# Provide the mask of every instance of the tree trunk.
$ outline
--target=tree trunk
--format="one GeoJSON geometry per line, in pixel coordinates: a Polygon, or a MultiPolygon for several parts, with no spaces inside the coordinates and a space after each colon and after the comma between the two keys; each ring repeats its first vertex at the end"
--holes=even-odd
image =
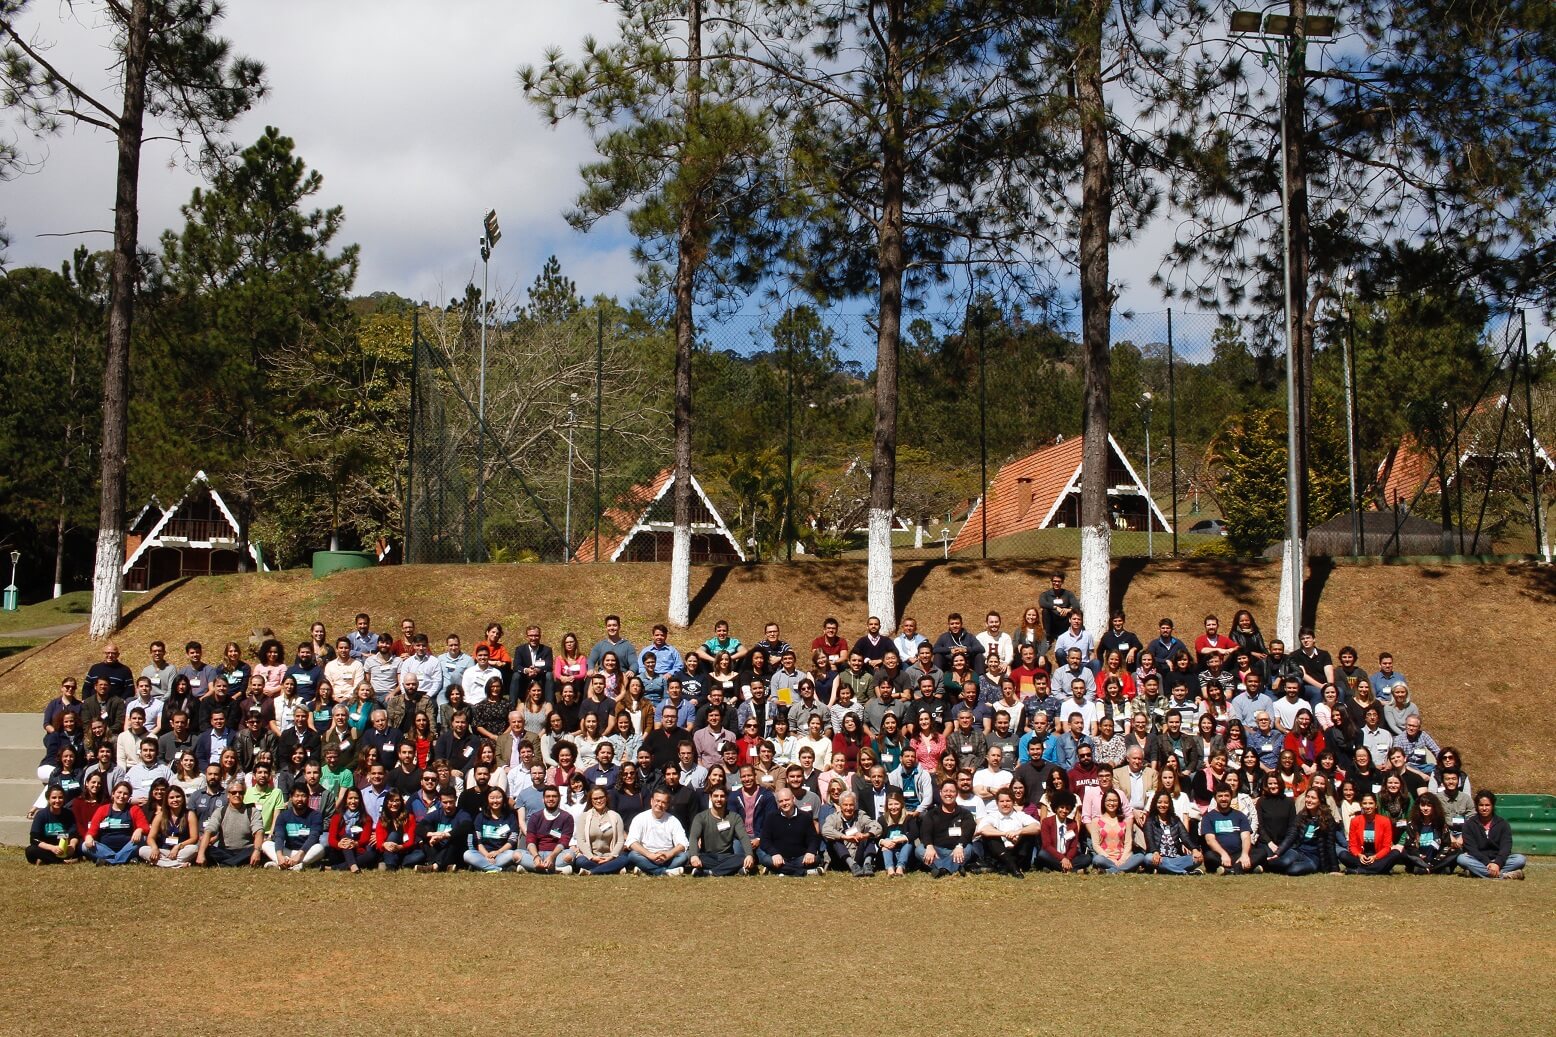
{"type": "Polygon", "coordinates": [[[889,4],[886,34],[885,75],[887,122],[882,141],[882,208],[878,233],[878,329],[873,446],[867,530],[867,598],[869,614],[880,619],[882,632],[893,633],[896,627],[891,540],[894,511],[898,394],[898,366],[904,269],[904,198],[906,163],[903,123],[905,115],[903,55],[904,35],[902,0],[889,4]]]}
{"type": "Polygon", "coordinates": [[[1077,94],[1082,138],[1083,177],[1079,235],[1079,253],[1084,367],[1084,440],[1082,457],[1080,595],[1087,629],[1099,635],[1106,628],[1110,597],[1110,559],[1111,537],[1107,498],[1109,459],[1110,403],[1110,323],[1112,296],[1109,275],[1113,173],[1110,161],[1102,66],[1103,23],[1111,0],[1091,0],[1081,29],[1076,61],[1077,94]]]}
{"type": "Polygon", "coordinates": [[[1296,392],[1290,404],[1295,432],[1290,445],[1296,474],[1294,491],[1297,535],[1294,543],[1289,535],[1283,539],[1283,562],[1277,616],[1277,634],[1293,645],[1302,624],[1301,575],[1305,570],[1305,536],[1307,527],[1308,467],[1308,434],[1311,394],[1312,324],[1306,319],[1309,265],[1309,222],[1304,131],[1305,115],[1306,44],[1305,37],[1306,0],[1291,0],[1290,13],[1293,34],[1285,66],[1281,112],[1283,149],[1282,179],[1286,206],[1287,283],[1286,316],[1289,339],[1289,358],[1296,392]]]}
{"type": "MultiPolygon", "coordinates": [[[[678,255],[674,286],[674,328],[675,338],[673,431],[674,439],[673,525],[668,620],[673,626],[684,628],[690,625],[691,514],[693,498],[692,475],[692,359],[694,344],[693,310],[695,273],[701,258],[703,236],[700,199],[695,195],[684,200],[678,228],[678,255]]],[[[688,48],[685,139],[681,160],[683,176],[692,160],[690,152],[700,144],[697,140],[701,89],[701,0],[692,0],[688,5],[688,48]]]]}
{"type": "Polygon", "coordinates": [[[148,0],[132,0],[125,44],[123,110],[117,126],[117,170],[113,254],[110,275],[109,320],[104,372],[99,529],[94,569],[93,600],[89,634],[96,641],[107,637],[117,628],[121,614],[127,449],[129,361],[137,275],[138,203],[138,178],[144,119],[150,17],[148,0]]]}
{"type": "MultiPolygon", "coordinates": [[[[69,487],[74,476],[71,451],[74,426],[73,421],[67,419],[64,430],[62,458],[60,467],[55,559],[52,597],[56,599],[63,595],[62,587],[64,567],[63,561],[67,528],[67,512],[69,487]]],[[[75,334],[72,338],[70,362],[68,377],[68,399],[75,400],[78,352],[80,347],[79,336],[75,334]]]]}

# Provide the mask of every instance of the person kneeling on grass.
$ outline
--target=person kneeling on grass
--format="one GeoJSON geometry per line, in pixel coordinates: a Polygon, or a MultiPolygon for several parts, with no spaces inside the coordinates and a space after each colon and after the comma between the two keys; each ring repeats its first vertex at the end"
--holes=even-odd
{"type": "Polygon", "coordinates": [[[1227,784],[1218,784],[1214,790],[1214,803],[1201,817],[1200,833],[1204,848],[1205,865],[1208,872],[1220,871],[1231,874],[1243,874],[1253,871],[1255,867],[1251,859],[1252,829],[1250,820],[1246,814],[1232,807],[1232,790],[1227,784]]]}
{"type": "Polygon", "coordinates": [[[1334,829],[1335,823],[1334,815],[1319,789],[1311,787],[1302,794],[1300,808],[1285,831],[1285,835],[1272,856],[1272,861],[1279,863],[1281,872],[1293,877],[1316,873],[1328,874],[1338,870],[1334,829]]]}
{"type": "Polygon", "coordinates": [[[520,870],[540,874],[571,874],[574,851],[570,849],[573,838],[574,823],[573,816],[561,807],[561,789],[555,785],[547,785],[542,794],[542,810],[534,812],[527,818],[525,826],[526,846],[518,855],[517,864],[520,870]]]}
{"type": "Polygon", "coordinates": [[[1077,805],[1075,796],[1067,791],[1053,793],[1049,800],[1050,813],[1041,821],[1040,846],[1033,861],[1039,869],[1069,873],[1086,870],[1091,862],[1091,856],[1081,853],[1081,836],[1078,822],[1073,815],[1077,805]]]}
{"type": "Polygon", "coordinates": [[[679,819],[669,812],[670,792],[662,788],[652,794],[649,810],[638,814],[631,823],[627,836],[628,864],[644,875],[682,875],[689,858],[687,834],[679,819]]]}
{"type": "Polygon", "coordinates": [[[100,864],[119,865],[134,860],[140,847],[145,841],[146,829],[137,824],[130,804],[132,787],[128,781],[120,781],[111,788],[110,801],[100,806],[88,827],[86,836],[82,843],[82,853],[100,864]]]}
{"type": "MultiPolygon", "coordinates": [[[[708,792],[709,808],[694,817],[689,834],[689,864],[694,876],[730,876],[749,872],[754,868],[755,860],[743,817],[728,810],[728,790],[713,786],[708,792]]],[[[742,772],[750,772],[747,766],[742,772]]]]}
{"type": "Polygon", "coordinates": [[[344,790],[339,803],[329,822],[327,842],[327,861],[333,870],[357,873],[376,864],[379,857],[374,823],[367,813],[359,790],[353,787],[344,790]]]}
{"type": "Polygon", "coordinates": [[[799,877],[818,873],[819,835],[812,811],[797,808],[794,790],[785,786],[776,792],[777,810],[770,811],[765,818],[756,851],[757,861],[771,873],[799,877]]]}
{"type": "Polygon", "coordinates": [[[25,856],[29,863],[37,865],[72,863],[78,860],[80,844],[74,813],[66,807],[64,790],[59,785],[50,785],[46,791],[44,806],[33,815],[25,856]]]}
{"type": "Polygon", "coordinates": [[[484,806],[473,822],[463,863],[478,872],[499,873],[514,863],[521,831],[517,817],[511,808],[505,791],[496,785],[487,789],[484,806]]]}
{"type": "Polygon", "coordinates": [[[266,867],[300,872],[324,858],[326,848],[323,838],[323,819],[318,811],[310,809],[308,802],[308,791],[303,784],[293,786],[286,807],[277,813],[271,832],[271,839],[263,843],[262,849],[268,860],[266,867]]]}
{"type": "Polygon", "coordinates": [[[958,804],[958,788],[956,780],[948,779],[940,783],[938,791],[939,802],[920,816],[915,850],[919,860],[934,877],[966,873],[967,868],[981,857],[980,843],[975,833],[976,825],[972,813],[958,804]]]}
{"type": "Polygon", "coordinates": [[[1471,876],[1483,878],[1524,879],[1525,856],[1511,852],[1512,836],[1507,822],[1495,813],[1496,797],[1493,792],[1482,790],[1475,795],[1475,814],[1465,820],[1462,833],[1463,851],[1459,856],[1458,863],[1471,876]]]}
{"type": "Polygon", "coordinates": [[[1190,835],[1174,809],[1172,793],[1159,791],[1152,796],[1149,814],[1144,823],[1144,830],[1147,849],[1145,868],[1152,872],[1182,875],[1187,874],[1198,874],[1203,862],[1201,850],[1194,848],[1190,835]]]}
{"type": "Polygon", "coordinates": [[[1403,854],[1394,848],[1394,834],[1391,819],[1379,812],[1377,796],[1369,791],[1360,796],[1360,813],[1352,818],[1348,830],[1348,847],[1337,855],[1348,874],[1386,875],[1403,862],[1403,854]]]}
{"type": "Polygon", "coordinates": [[[857,796],[852,790],[840,793],[837,811],[828,815],[821,828],[821,834],[827,845],[832,866],[839,868],[846,867],[856,877],[869,877],[875,874],[879,838],[881,830],[877,822],[859,810],[857,796]]]}
{"type": "Polygon", "coordinates": [[[990,862],[997,872],[1021,879],[1029,863],[1040,829],[1040,824],[1036,818],[1016,808],[1015,794],[1009,786],[995,793],[995,809],[984,814],[977,822],[975,832],[980,839],[984,858],[990,862]]]}
{"type": "Polygon", "coordinates": [[[1092,864],[1101,871],[1109,873],[1129,872],[1141,867],[1146,861],[1145,855],[1133,852],[1134,824],[1123,815],[1122,800],[1118,790],[1110,788],[1103,793],[1100,813],[1087,824],[1093,849],[1092,864]]]}

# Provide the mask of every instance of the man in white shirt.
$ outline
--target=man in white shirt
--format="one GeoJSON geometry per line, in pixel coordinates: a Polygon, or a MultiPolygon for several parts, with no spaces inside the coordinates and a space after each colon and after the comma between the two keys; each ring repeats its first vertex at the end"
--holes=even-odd
{"type": "Polygon", "coordinates": [[[477,703],[485,700],[485,686],[491,677],[502,677],[501,670],[491,665],[487,645],[478,644],[474,653],[474,664],[465,670],[461,678],[461,683],[467,702],[477,703]]]}
{"type": "Polygon", "coordinates": [[[907,617],[902,620],[900,631],[894,641],[900,659],[905,661],[918,659],[918,646],[928,644],[927,638],[917,632],[916,620],[911,617],[907,617]]]}
{"type": "Polygon", "coordinates": [[[159,759],[157,739],[149,736],[141,739],[139,746],[139,761],[126,769],[122,778],[131,784],[131,802],[137,804],[147,802],[151,785],[160,777],[171,782],[174,776],[169,767],[161,763],[159,759]]]}
{"type": "Polygon", "coordinates": [[[424,696],[435,701],[439,700],[443,689],[444,671],[439,659],[430,654],[429,640],[425,634],[415,634],[412,641],[413,649],[412,654],[401,661],[399,671],[402,683],[406,675],[415,675],[418,686],[424,696]]]}
{"type": "Polygon", "coordinates": [[[463,676],[475,663],[473,657],[462,651],[461,638],[456,634],[450,634],[446,639],[446,652],[436,657],[442,671],[442,683],[437,697],[438,705],[446,705],[448,689],[455,687],[464,687],[463,676]]]}
{"type": "Polygon", "coordinates": [[[986,766],[978,770],[973,777],[973,788],[976,795],[982,800],[985,807],[991,806],[998,791],[1009,786],[1013,779],[1012,773],[1003,766],[1003,750],[998,746],[990,746],[986,758],[986,766]]]}
{"type": "Polygon", "coordinates": [[[626,837],[629,865],[645,875],[681,875],[689,858],[687,833],[679,820],[668,812],[670,794],[662,789],[653,792],[649,810],[638,814],[633,818],[626,837]]]}
{"type": "Polygon", "coordinates": [[[977,635],[977,639],[984,649],[986,659],[997,656],[1005,667],[1011,666],[1014,659],[1014,645],[1011,636],[1001,631],[1002,619],[998,612],[990,611],[986,617],[986,630],[977,635]]]}

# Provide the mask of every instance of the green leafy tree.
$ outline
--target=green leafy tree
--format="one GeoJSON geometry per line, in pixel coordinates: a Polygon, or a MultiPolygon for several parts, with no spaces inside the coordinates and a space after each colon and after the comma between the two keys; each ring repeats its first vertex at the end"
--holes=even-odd
{"type": "Polygon", "coordinates": [[[332,252],[344,216],[341,207],[306,210],[305,205],[322,189],[322,176],[294,153],[294,141],[268,126],[258,140],[215,171],[209,189],[196,188],[183,210],[186,223],[181,233],[166,232],[162,240],[163,258],[171,288],[187,311],[195,315],[205,351],[216,359],[212,369],[200,372],[223,393],[204,416],[210,471],[218,486],[230,492],[238,522],[240,567],[246,567],[250,534],[260,493],[278,488],[277,473],[286,469],[270,460],[293,427],[289,412],[309,405],[314,386],[304,372],[277,379],[277,361],[283,352],[297,352],[305,340],[336,333],[347,321],[346,296],[356,276],[358,249],[354,245],[332,252]]]}
{"type": "MultiPolygon", "coordinates": [[[[1216,495],[1228,527],[1228,538],[1238,554],[1253,555],[1286,537],[1286,419],[1283,410],[1257,408],[1231,418],[1209,448],[1216,470],[1216,495]]],[[[1327,408],[1317,412],[1311,432],[1317,447],[1309,474],[1311,512],[1316,526],[1346,509],[1347,484],[1344,462],[1343,434],[1327,408]]]]}
{"type": "Polygon", "coordinates": [[[148,118],[185,144],[193,138],[212,150],[223,128],[250,106],[264,91],[263,70],[257,63],[232,56],[229,43],[212,32],[223,11],[215,0],[105,0],[62,7],[60,17],[79,18],[102,34],[117,60],[115,91],[96,93],[81,86],[84,69],[72,70],[57,66],[25,19],[31,0],[9,0],[0,6],[0,104],[19,112],[27,125],[41,135],[60,131],[67,122],[100,130],[114,138],[117,154],[112,260],[109,273],[107,341],[102,392],[102,444],[100,452],[100,500],[90,633],[93,638],[106,638],[119,623],[121,608],[131,344],[138,272],[138,199],[141,151],[148,118]]]}
{"type": "Polygon", "coordinates": [[[621,0],[621,42],[605,48],[586,40],[582,59],[573,64],[552,51],[544,68],[525,67],[520,74],[526,94],[553,123],[576,116],[593,128],[600,161],[583,168],[585,187],[571,221],[584,229],[610,214],[627,208],[640,262],[674,269],[668,282],[674,339],[674,429],[673,540],[668,617],[678,627],[690,623],[694,315],[697,299],[727,297],[755,284],[763,254],[764,216],[779,196],[770,194],[768,113],[752,102],[749,67],[733,59],[742,41],[736,33],[704,29],[705,7],[716,18],[725,5],[713,0],[621,0]]]}

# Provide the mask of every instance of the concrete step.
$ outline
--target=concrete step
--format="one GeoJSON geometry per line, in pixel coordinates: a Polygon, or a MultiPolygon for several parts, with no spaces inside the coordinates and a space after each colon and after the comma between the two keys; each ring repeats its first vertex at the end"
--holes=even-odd
{"type": "Polygon", "coordinates": [[[33,806],[43,785],[35,780],[15,779],[0,779],[0,816],[24,815],[33,806]]]}
{"type": "Polygon", "coordinates": [[[31,823],[24,815],[0,815],[0,845],[7,846],[25,846],[28,841],[31,823]]]}
{"type": "Polygon", "coordinates": [[[27,713],[0,713],[0,746],[41,746],[43,735],[41,712],[27,713]]]}
{"type": "Polygon", "coordinates": [[[0,746],[0,779],[30,777],[36,779],[37,769],[44,755],[42,746],[0,746]]]}

